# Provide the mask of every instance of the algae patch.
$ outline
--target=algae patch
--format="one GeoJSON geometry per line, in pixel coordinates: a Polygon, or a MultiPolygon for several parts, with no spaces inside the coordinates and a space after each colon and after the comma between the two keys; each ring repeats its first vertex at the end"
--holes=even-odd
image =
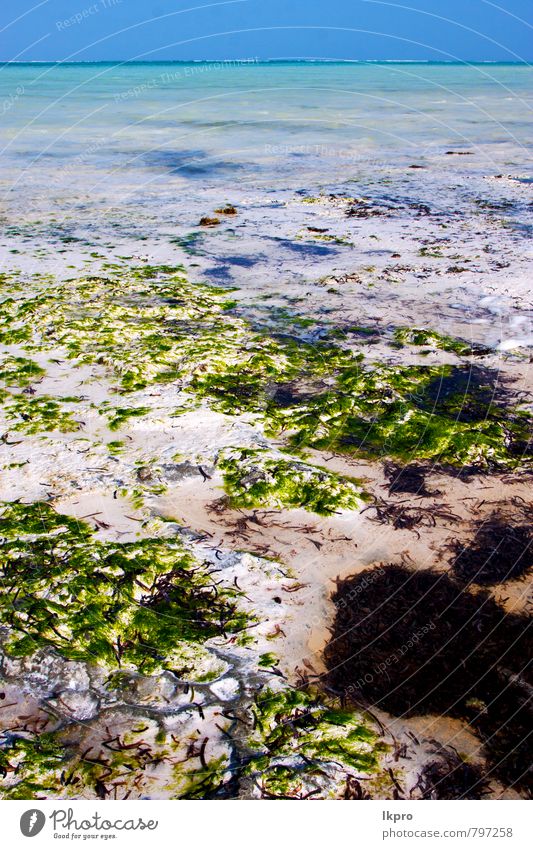
{"type": "Polygon", "coordinates": [[[308,798],[314,795],[337,797],[348,775],[364,775],[368,777],[377,771],[380,756],[387,746],[379,740],[375,729],[362,712],[327,705],[324,700],[309,692],[290,689],[276,691],[265,689],[257,696],[252,708],[254,730],[246,743],[254,753],[246,769],[264,798],[308,798]]]}
{"type": "Polygon", "coordinates": [[[185,716],[177,723],[173,733],[167,732],[162,725],[150,718],[117,713],[108,717],[107,722],[74,723],[58,730],[37,735],[5,734],[0,746],[0,784],[3,799],[117,799],[161,797],[190,798],[203,793],[205,798],[221,784],[229,764],[228,746],[223,743],[212,744],[207,752],[191,719],[185,716]]]}
{"type": "MultiPolygon", "coordinates": [[[[210,408],[230,415],[251,414],[269,435],[281,436],[293,450],[309,447],[405,461],[426,460],[444,466],[464,466],[476,469],[513,468],[531,456],[531,415],[514,403],[512,393],[502,391],[497,374],[475,366],[392,366],[364,363],[361,355],[333,344],[305,342],[293,333],[255,330],[250,323],[232,313],[233,302],[215,287],[189,284],[180,268],[169,266],[140,266],[105,277],[88,277],[55,285],[52,293],[47,277],[28,290],[19,280],[10,284],[9,295],[0,306],[0,331],[24,329],[26,351],[60,351],[76,365],[101,366],[117,384],[113,390],[127,395],[154,385],[172,383],[181,394],[174,416],[206,403],[210,408]]],[[[80,426],[65,405],[70,399],[25,396],[23,387],[32,374],[41,375],[31,360],[6,360],[5,372],[9,381],[18,381],[18,391],[10,391],[5,408],[15,428],[31,433],[75,430],[80,426]]],[[[396,333],[396,343],[429,344],[461,356],[478,353],[475,347],[428,330],[401,328],[396,333]]],[[[146,406],[114,405],[107,401],[98,408],[114,430],[147,411],[146,406]]]]}
{"type": "Polygon", "coordinates": [[[373,368],[359,366],[343,370],[337,378],[335,390],[316,396],[306,404],[290,409],[285,418],[285,428],[291,431],[290,442],[297,447],[306,446],[370,456],[399,458],[404,461],[429,460],[442,465],[471,467],[477,469],[515,467],[531,454],[531,417],[526,411],[511,407],[506,397],[500,397],[497,374],[476,367],[460,366],[411,366],[394,368],[377,365],[373,368]]]}
{"type": "Polygon", "coordinates": [[[341,477],[326,470],[287,457],[270,455],[266,452],[256,449],[226,449],[219,460],[219,466],[224,475],[224,484],[232,507],[261,507],[290,508],[301,507],[321,515],[327,516],[343,510],[359,510],[367,497],[357,481],[341,477]]]}
{"type": "Polygon", "coordinates": [[[455,354],[458,356],[482,356],[490,353],[491,349],[474,343],[469,343],[464,340],[441,334],[433,330],[418,328],[400,327],[394,333],[394,339],[396,343],[402,344],[408,344],[420,347],[426,347],[438,349],[455,354]]]}
{"type": "Polygon", "coordinates": [[[99,663],[112,668],[131,667],[147,675],[170,669],[183,675],[192,674],[197,660],[202,664],[205,652],[202,645],[212,637],[235,633],[247,627],[248,617],[239,608],[241,592],[217,584],[208,565],[197,561],[178,539],[149,538],[123,545],[99,541],[86,523],[57,514],[48,504],[36,503],[31,505],[5,504],[0,520],[0,588],[0,623],[11,631],[5,651],[14,656],[27,655],[44,646],[54,647],[65,658],[99,663]]]}

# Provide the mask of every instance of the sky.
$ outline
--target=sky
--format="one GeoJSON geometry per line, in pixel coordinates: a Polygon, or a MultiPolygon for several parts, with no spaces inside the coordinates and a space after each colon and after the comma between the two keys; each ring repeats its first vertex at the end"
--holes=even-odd
{"type": "Polygon", "coordinates": [[[0,61],[134,61],[257,58],[395,59],[483,61],[533,61],[533,0],[395,0],[230,0],[214,2],[207,0],[2,0],[0,7],[0,61]]]}

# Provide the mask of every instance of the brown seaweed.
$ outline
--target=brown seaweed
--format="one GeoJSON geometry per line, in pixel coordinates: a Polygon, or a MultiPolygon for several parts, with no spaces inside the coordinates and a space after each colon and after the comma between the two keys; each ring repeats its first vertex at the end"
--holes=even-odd
{"type": "Polygon", "coordinates": [[[454,557],[451,562],[454,573],[461,580],[481,585],[493,585],[521,577],[533,566],[532,530],[531,525],[510,523],[497,513],[493,513],[489,518],[477,523],[473,540],[467,545],[457,542],[453,544],[454,557]]]}
{"type": "Polygon", "coordinates": [[[422,799],[446,800],[481,799],[488,791],[488,783],[479,766],[466,762],[454,749],[442,747],[437,741],[433,741],[435,758],[425,765],[418,778],[417,784],[410,794],[418,796],[417,791],[422,799]]]}
{"type": "Polygon", "coordinates": [[[389,483],[389,495],[397,493],[409,493],[423,496],[438,495],[438,491],[431,491],[426,488],[426,476],[432,469],[428,466],[424,466],[417,464],[410,464],[406,466],[399,466],[391,462],[387,462],[384,467],[385,475],[389,483]]]}
{"type": "Polygon", "coordinates": [[[527,653],[527,621],[524,617],[508,614],[485,591],[469,592],[446,575],[432,570],[412,571],[397,565],[384,565],[377,570],[367,569],[353,577],[338,581],[333,600],[336,606],[336,616],[330,641],[325,651],[329,682],[337,692],[356,693],[370,703],[379,705],[395,714],[404,713],[451,712],[457,715],[464,713],[464,707],[496,662],[511,668],[521,669],[527,653]]]}

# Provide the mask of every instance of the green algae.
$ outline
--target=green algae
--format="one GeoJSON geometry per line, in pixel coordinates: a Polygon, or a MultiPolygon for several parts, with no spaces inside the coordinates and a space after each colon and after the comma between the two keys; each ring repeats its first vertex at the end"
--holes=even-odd
{"type": "Polygon", "coordinates": [[[441,334],[433,330],[418,328],[401,327],[396,330],[394,334],[394,340],[399,343],[417,346],[427,346],[456,354],[459,356],[469,356],[475,354],[486,353],[490,350],[477,345],[469,343],[464,340],[441,334]]]}
{"type": "Polygon", "coordinates": [[[9,628],[10,636],[5,650],[13,656],[25,656],[44,646],[53,647],[65,658],[95,662],[111,667],[132,667],[148,675],[166,669],[188,673],[181,648],[193,648],[213,637],[241,631],[249,621],[238,605],[241,594],[235,588],[225,588],[216,584],[207,565],[199,562],[187,551],[179,540],[151,538],[121,545],[98,540],[89,526],[75,519],[57,514],[49,505],[42,503],[28,504],[5,504],[0,520],[0,624],[9,628]]]}
{"type": "Polygon", "coordinates": [[[288,458],[273,457],[266,452],[256,449],[244,448],[240,449],[226,449],[218,462],[224,476],[225,489],[233,507],[289,507],[299,507],[326,516],[342,510],[358,510],[366,499],[357,481],[341,477],[326,470],[288,458]]]}
{"type": "Polygon", "coordinates": [[[120,731],[110,724],[98,729],[95,723],[74,723],[55,731],[25,737],[7,732],[0,744],[0,795],[4,800],[58,798],[65,799],[125,799],[153,792],[153,783],[163,780],[162,788],[174,798],[204,798],[221,785],[229,758],[223,753],[212,757],[196,746],[195,735],[183,730],[182,737],[167,733],[152,720],[143,718],[137,722],[132,718],[128,730],[120,731]],[[173,774],[169,784],[165,774],[158,777],[158,769],[166,763],[173,774]]]}
{"type": "Polygon", "coordinates": [[[9,401],[5,407],[5,412],[10,423],[10,427],[14,430],[30,434],[55,431],[65,433],[78,431],[82,425],[74,417],[73,413],[63,407],[63,402],[70,403],[75,399],[58,399],[47,396],[29,396],[24,394],[10,395],[9,401]]]}
{"type": "Polygon", "coordinates": [[[332,369],[333,361],[350,355],[330,346],[310,346],[293,339],[278,339],[253,331],[247,322],[229,313],[236,304],[217,288],[188,283],[179,267],[163,266],[141,266],[107,277],[87,277],[55,284],[52,292],[48,281],[42,281],[43,291],[29,294],[20,283],[17,296],[0,304],[0,326],[12,329],[31,318],[32,336],[28,349],[64,351],[66,356],[80,364],[100,365],[118,380],[121,392],[135,392],[153,384],[179,381],[196,396],[210,396],[225,410],[239,401],[239,385],[248,397],[264,391],[264,386],[274,379],[287,380],[304,373],[320,374],[332,369]]]}
{"type": "Polygon", "coordinates": [[[353,242],[347,237],[327,233],[313,232],[307,230],[306,232],[297,234],[296,239],[301,240],[308,240],[319,241],[331,244],[335,244],[353,247],[353,242]]]}
{"type": "Polygon", "coordinates": [[[246,743],[254,753],[245,770],[268,795],[296,798],[319,775],[327,778],[328,770],[343,770],[371,775],[378,769],[380,753],[385,749],[372,726],[362,713],[328,705],[322,699],[308,692],[288,688],[277,692],[266,689],[256,699],[252,707],[254,729],[246,743]]]}
{"type": "Polygon", "coordinates": [[[404,460],[423,459],[446,465],[480,468],[513,468],[531,454],[531,418],[525,410],[509,407],[507,401],[496,397],[496,374],[476,368],[444,366],[358,367],[345,369],[338,375],[335,389],[315,396],[305,404],[293,407],[278,416],[276,426],[290,431],[289,443],[300,448],[306,446],[365,456],[392,457],[404,460]]]}
{"type": "Polygon", "coordinates": [[[267,420],[274,422],[279,409],[290,404],[306,393],[305,381],[315,383],[321,379],[327,379],[340,370],[356,363],[360,358],[338,347],[325,344],[312,345],[293,338],[278,338],[261,334],[254,334],[249,331],[246,342],[234,350],[231,358],[205,364],[193,377],[188,389],[201,397],[207,398],[213,407],[223,412],[253,412],[263,414],[267,420]]]}
{"type": "Polygon", "coordinates": [[[19,388],[26,388],[34,382],[44,376],[46,372],[38,364],[31,360],[23,357],[6,356],[0,364],[0,382],[8,386],[15,386],[19,388]]]}
{"type": "Polygon", "coordinates": [[[26,348],[38,350],[62,350],[64,355],[80,364],[101,365],[119,380],[120,388],[125,392],[137,391],[151,384],[170,382],[189,375],[195,366],[201,366],[206,355],[225,354],[224,337],[238,334],[245,327],[225,317],[226,301],[219,291],[212,287],[188,284],[180,267],[164,266],[142,266],[108,277],[87,277],[63,282],[29,293],[20,284],[16,297],[6,299],[0,306],[0,332],[5,332],[7,336],[24,325],[26,348]]]}
{"type": "MultiPolygon", "coordinates": [[[[362,356],[332,344],[307,342],[288,332],[258,332],[250,323],[232,313],[235,303],[214,287],[189,284],[178,266],[142,266],[111,273],[109,277],[89,277],[52,285],[46,275],[36,280],[42,291],[27,291],[17,279],[8,286],[9,296],[0,306],[0,327],[31,326],[33,336],[26,349],[61,351],[77,365],[88,364],[102,367],[122,395],[171,381],[183,394],[173,416],[189,412],[204,402],[212,409],[230,415],[251,414],[269,435],[282,436],[293,451],[310,447],[365,456],[428,460],[442,465],[467,466],[482,469],[515,467],[530,454],[531,417],[508,399],[499,402],[486,393],[476,396],[479,371],[453,397],[434,397],[434,387],[463,375],[452,367],[362,365],[362,356]],[[475,408],[475,413],[466,417],[463,411],[475,408]]],[[[30,399],[18,394],[7,408],[18,429],[33,433],[43,430],[72,430],[79,426],[61,405],[66,399],[30,399]]],[[[427,330],[398,328],[394,342],[433,346],[462,356],[481,353],[474,345],[427,330]]],[[[98,409],[108,417],[111,429],[119,429],[132,417],[148,414],[148,406],[113,406],[108,402],[98,409]]],[[[286,315],[287,321],[298,326],[298,317],[286,315]]]]}
{"type": "Polygon", "coordinates": [[[270,668],[274,667],[279,663],[279,659],[277,655],[273,653],[269,652],[261,655],[258,662],[258,666],[262,668],[270,668]]]}
{"type": "Polygon", "coordinates": [[[227,775],[229,766],[229,759],[225,754],[219,757],[210,759],[204,766],[200,764],[199,769],[184,768],[182,764],[176,764],[173,769],[174,784],[176,788],[175,798],[195,800],[208,799],[213,797],[218,789],[222,786],[224,779],[227,775]]]}
{"type": "Polygon", "coordinates": [[[108,418],[108,426],[111,431],[115,431],[119,429],[127,422],[133,418],[140,418],[150,413],[151,411],[150,407],[131,407],[125,408],[102,406],[99,411],[106,414],[108,418]]]}
{"type": "Polygon", "coordinates": [[[42,798],[48,793],[58,793],[60,786],[58,774],[67,760],[66,752],[57,734],[45,733],[33,738],[15,736],[0,745],[0,789],[2,798],[12,800],[42,798]],[[10,779],[10,787],[2,786],[6,778],[10,779]]]}
{"type": "Polygon", "coordinates": [[[108,442],[106,446],[108,451],[111,456],[119,456],[123,452],[125,445],[124,441],[118,440],[115,440],[108,442]]]}

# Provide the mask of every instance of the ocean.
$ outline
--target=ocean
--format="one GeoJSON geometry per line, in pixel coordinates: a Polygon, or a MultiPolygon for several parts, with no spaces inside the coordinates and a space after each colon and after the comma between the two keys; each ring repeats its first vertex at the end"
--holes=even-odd
{"type": "Polygon", "coordinates": [[[357,166],[376,167],[376,161],[405,162],[414,157],[430,156],[448,148],[475,148],[483,168],[505,160],[520,166],[531,156],[531,126],[528,113],[533,104],[533,69],[525,64],[447,64],[396,62],[268,62],[235,60],[217,62],[47,65],[38,63],[4,65],[0,72],[2,169],[34,170],[36,165],[57,170],[77,158],[97,175],[106,169],[141,170],[147,175],[173,175],[184,179],[239,180],[297,185],[304,178],[335,179],[357,166]]]}

